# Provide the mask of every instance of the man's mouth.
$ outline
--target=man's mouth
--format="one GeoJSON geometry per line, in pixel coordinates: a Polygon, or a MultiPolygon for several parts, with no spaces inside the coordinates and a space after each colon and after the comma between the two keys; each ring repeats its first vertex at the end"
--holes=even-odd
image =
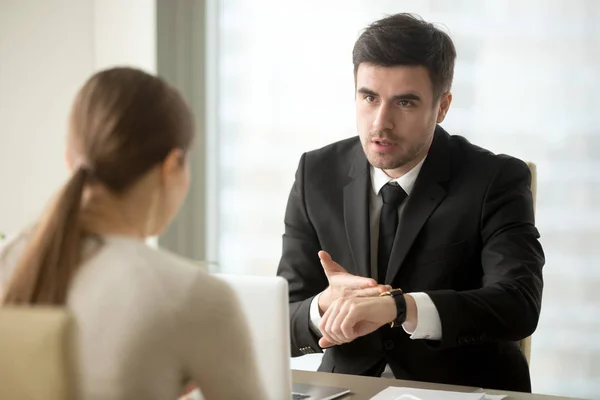
{"type": "Polygon", "coordinates": [[[393,142],[386,139],[373,139],[372,142],[378,145],[383,146],[390,146],[394,144],[393,142]]]}

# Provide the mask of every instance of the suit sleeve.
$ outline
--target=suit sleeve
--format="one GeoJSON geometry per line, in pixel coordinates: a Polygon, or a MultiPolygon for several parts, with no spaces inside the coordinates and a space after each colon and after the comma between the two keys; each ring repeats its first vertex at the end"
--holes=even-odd
{"type": "Polygon", "coordinates": [[[505,158],[492,178],[485,195],[480,220],[480,229],[482,245],[481,261],[483,269],[482,288],[461,292],[446,290],[428,292],[439,313],[442,326],[442,338],[440,342],[429,344],[441,348],[446,348],[491,341],[518,341],[532,334],[536,329],[540,313],[543,285],[542,270],[545,260],[538,233],[534,223],[533,201],[531,191],[531,174],[525,163],[513,158],[505,158]]]}
{"type": "Polygon", "coordinates": [[[287,279],[289,286],[289,297],[291,344],[291,352],[293,357],[322,351],[318,344],[319,338],[310,327],[310,307],[312,299],[326,288],[328,284],[318,258],[318,253],[320,246],[316,232],[309,218],[306,205],[306,197],[304,181],[306,179],[305,172],[306,154],[301,157],[296,174],[295,181],[289,196],[284,220],[285,228],[283,237],[282,254],[278,269],[277,275],[287,279]]]}

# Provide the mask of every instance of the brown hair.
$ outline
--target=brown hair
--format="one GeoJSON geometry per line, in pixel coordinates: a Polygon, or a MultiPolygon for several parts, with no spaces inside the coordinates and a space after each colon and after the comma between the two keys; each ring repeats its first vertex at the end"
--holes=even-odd
{"type": "Polygon", "coordinates": [[[69,146],[79,165],[40,220],[31,235],[3,300],[3,304],[34,304],[63,305],[66,301],[69,284],[82,258],[82,240],[85,233],[80,221],[80,211],[84,189],[88,183],[97,182],[116,194],[124,192],[153,167],[161,162],[174,149],[189,150],[194,134],[193,117],[186,103],[177,91],[159,78],[134,68],[114,68],[99,72],[90,78],[80,90],[75,100],[70,117],[69,146]]]}
{"type": "Polygon", "coordinates": [[[444,32],[419,17],[404,13],[398,13],[376,21],[367,27],[359,37],[354,45],[353,52],[354,75],[355,79],[360,64],[364,62],[386,67],[397,66],[424,66],[428,70],[436,100],[446,91],[450,90],[453,78],[456,50],[451,38],[444,32]]]}

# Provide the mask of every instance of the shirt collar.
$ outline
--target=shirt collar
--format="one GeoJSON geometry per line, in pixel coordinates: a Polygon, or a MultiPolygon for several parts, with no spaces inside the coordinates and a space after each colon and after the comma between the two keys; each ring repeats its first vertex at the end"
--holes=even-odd
{"type": "Polygon", "coordinates": [[[378,195],[382,187],[391,182],[395,182],[409,195],[410,195],[426,157],[424,157],[421,161],[405,174],[397,179],[393,179],[386,174],[382,169],[370,166],[370,172],[372,185],[374,193],[378,195]]]}

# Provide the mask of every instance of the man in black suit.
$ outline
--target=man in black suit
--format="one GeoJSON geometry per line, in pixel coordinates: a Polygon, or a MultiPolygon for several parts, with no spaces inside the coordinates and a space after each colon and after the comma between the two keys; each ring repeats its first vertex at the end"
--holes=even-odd
{"type": "Polygon", "coordinates": [[[505,155],[496,155],[472,144],[460,136],[451,136],[437,124],[443,121],[452,101],[451,88],[456,52],[450,37],[432,25],[408,14],[395,14],[371,24],[360,36],[353,49],[357,126],[360,135],[302,155],[286,209],[283,251],[278,273],[289,281],[292,356],[307,354],[328,349],[319,370],[339,373],[379,376],[389,367],[396,378],[521,391],[531,391],[528,366],[517,342],[535,332],[541,307],[543,254],[534,220],[530,171],[524,162],[505,155]]]}

